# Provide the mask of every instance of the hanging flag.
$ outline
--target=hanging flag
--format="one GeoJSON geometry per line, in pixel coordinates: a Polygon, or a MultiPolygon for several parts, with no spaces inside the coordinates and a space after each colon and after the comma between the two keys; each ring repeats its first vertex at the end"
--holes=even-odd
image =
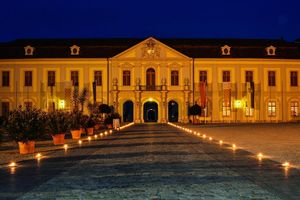
{"type": "Polygon", "coordinates": [[[206,84],[207,86],[206,81],[201,81],[200,84],[200,89],[199,87],[200,91],[200,104],[202,108],[205,108],[206,106],[206,84]]]}
{"type": "Polygon", "coordinates": [[[229,82],[224,82],[223,85],[223,97],[224,103],[226,107],[230,107],[231,105],[231,83],[229,82]]]}

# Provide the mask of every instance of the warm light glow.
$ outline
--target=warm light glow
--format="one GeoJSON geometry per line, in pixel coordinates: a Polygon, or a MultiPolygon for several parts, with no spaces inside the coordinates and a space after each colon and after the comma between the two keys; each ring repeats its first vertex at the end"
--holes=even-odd
{"type": "Polygon", "coordinates": [[[63,146],[65,150],[68,148],[68,145],[66,144],[63,146]]]}
{"type": "Polygon", "coordinates": [[[41,153],[37,153],[35,157],[36,159],[40,159],[41,157],[41,153]]]}
{"type": "Polygon", "coordinates": [[[152,100],[153,102],[153,98],[151,97],[147,100],[151,102],[152,100]]]}
{"type": "Polygon", "coordinates": [[[289,162],[285,162],[281,165],[287,168],[290,167],[290,163],[289,162]]]}
{"type": "Polygon", "coordinates": [[[12,167],[16,167],[16,163],[14,162],[12,162],[7,166],[12,167]]]}
{"type": "Polygon", "coordinates": [[[80,146],[82,144],[82,140],[79,140],[78,143],[80,146]]]}
{"type": "Polygon", "coordinates": [[[205,134],[201,137],[206,138],[206,135],[205,134]]]}
{"type": "Polygon", "coordinates": [[[112,133],[114,131],[110,130],[109,133],[112,133]]]}
{"type": "Polygon", "coordinates": [[[197,136],[200,136],[200,133],[198,133],[197,136]]]}
{"type": "Polygon", "coordinates": [[[95,135],[93,136],[96,138],[99,136],[95,135]]]}
{"type": "Polygon", "coordinates": [[[91,137],[89,135],[88,140],[91,141],[91,137]]]}
{"type": "Polygon", "coordinates": [[[65,100],[59,100],[59,105],[58,103],[59,109],[65,109],[65,100]]]}
{"type": "Polygon", "coordinates": [[[219,144],[222,145],[223,143],[222,139],[221,141],[220,139],[219,144]]]}
{"type": "Polygon", "coordinates": [[[103,133],[100,133],[101,138],[103,135],[103,133]]]}
{"type": "Polygon", "coordinates": [[[107,135],[108,135],[108,132],[106,130],[104,134],[107,135]]]}
{"type": "Polygon", "coordinates": [[[235,143],[234,145],[233,143],[232,148],[235,149],[236,147],[235,143]]]}
{"type": "Polygon", "coordinates": [[[212,137],[209,137],[209,140],[212,140],[212,137]]]}
{"type": "Polygon", "coordinates": [[[237,110],[238,109],[242,108],[242,101],[240,100],[235,100],[234,102],[234,106],[237,110]]]}

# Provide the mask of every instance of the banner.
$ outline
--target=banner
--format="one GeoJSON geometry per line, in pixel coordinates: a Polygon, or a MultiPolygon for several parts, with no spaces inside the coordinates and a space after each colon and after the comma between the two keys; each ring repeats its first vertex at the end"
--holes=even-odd
{"type": "Polygon", "coordinates": [[[231,105],[231,83],[229,82],[224,82],[223,85],[223,97],[224,103],[226,107],[230,107],[231,105]]]}
{"type": "Polygon", "coordinates": [[[206,106],[206,84],[207,86],[206,81],[201,81],[200,84],[200,89],[199,87],[200,91],[200,104],[202,108],[205,108],[206,106]]]}

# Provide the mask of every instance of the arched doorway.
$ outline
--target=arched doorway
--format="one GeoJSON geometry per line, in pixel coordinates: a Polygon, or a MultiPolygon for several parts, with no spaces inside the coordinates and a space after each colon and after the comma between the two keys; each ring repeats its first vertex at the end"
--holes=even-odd
{"type": "Polygon", "coordinates": [[[133,122],[133,102],[129,100],[125,102],[124,101],[123,108],[123,121],[126,122],[133,122]]]}
{"type": "Polygon", "coordinates": [[[148,90],[152,90],[153,87],[154,89],[155,85],[155,70],[153,68],[149,68],[148,70],[147,68],[146,75],[146,86],[148,90]]]}
{"type": "Polygon", "coordinates": [[[171,122],[178,122],[178,103],[172,100],[170,102],[169,100],[168,107],[168,121],[171,122]]]}
{"type": "Polygon", "coordinates": [[[144,105],[144,122],[157,122],[158,120],[158,106],[156,102],[146,102],[144,105]]]}

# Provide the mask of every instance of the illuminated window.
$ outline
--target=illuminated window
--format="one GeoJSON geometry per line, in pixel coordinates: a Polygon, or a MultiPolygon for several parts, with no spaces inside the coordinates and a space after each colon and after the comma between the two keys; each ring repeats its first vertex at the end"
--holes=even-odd
{"type": "Polygon", "coordinates": [[[178,86],[179,84],[179,72],[176,70],[172,70],[171,73],[171,85],[174,86],[178,86]]]}
{"type": "Polygon", "coordinates": [[[55,86],[55,71],[48,71],[48,86],[55,86]]]}
{"type": "Polygon", "coordinates": [[[276,86],[276,75],[275,71],[268,71],[268,86],[276,86]]]}
{"type": "Polygon", "coordinates": [[[102,71],[94,71],[94,80],[96,84],[96,86],[102,86],[102,71]]]}
{"type": "Polygon", "coordinates": [[[123,73],[123,86],[130,86],[131,85],[130,80],[130,71],[128,70],[124,70],[123,73]]]}
{"type": "Polygon", "coordinates": [[[296,71],[291,71],[290,74],[290,85],[294,87],[297,87],[298,85],[298,72],[296,71]]]}
{"type": "Polygon", "coordinates": [[[2,102],[1,105],[2,113],[1,111],[2,116],[7,117],[9,113],[9,102],[2,102]]]}
{"type": "Polygon", "coordinates": [[[222,113],[223,117],[227,117],[230,116],[231,112],[231,108],[229,104],[224,102],[222,104],[222,113]]]}
{"type": "Polygon", "coordinates": [[[276,102],[274,101],[269,101],[268,104],[268,116],[271,117],[276,116],[276,102]]]}
{"type": "Polygon", "coordinates": [[[8,71],[3,71],[2,74],[2,87],[9,87],[10,79],[10,72],[8,71]]]}
{"type": "Polygon", "coordinates": [[[246,106],[248,107],[245,107],[245,113],[246,117],[252,117],[254,113],[254,109],[250,107],[246,106]]]}
{"type": "Polygon", "coordinates": [[[230,71],[223,71],[223,82],[230,82],[230,71]]]}
{"type": "Polygon", "coordinates": [[[77,71],[71,71],[71,76],[72,86],[79,86],[79,72],[77,71]]]}
{"type": "Polygon", "coordinates": [[[25,71],[25,77],[24,82],[25,80],[24,85],[24,86],[29,87],[33,86],[32,85],[32,71],[25,71]]]}
{"type": "Polygon", "coordinates": [[[207,71],[200,71],[199,78],[200,82],[207,82],[207,71]]]}
{"type": "Polygon", "coordinates": [[[245,74],[245,81],[248,82],[253,82],[253,71],[246,71],[245,74]]]}
{"type": "Polygon", "coordinates": [[[292,101],[291,104],[291,116],[293,117],[297,117],[298,115],[299,102],[297,101],[292,101]]]}

